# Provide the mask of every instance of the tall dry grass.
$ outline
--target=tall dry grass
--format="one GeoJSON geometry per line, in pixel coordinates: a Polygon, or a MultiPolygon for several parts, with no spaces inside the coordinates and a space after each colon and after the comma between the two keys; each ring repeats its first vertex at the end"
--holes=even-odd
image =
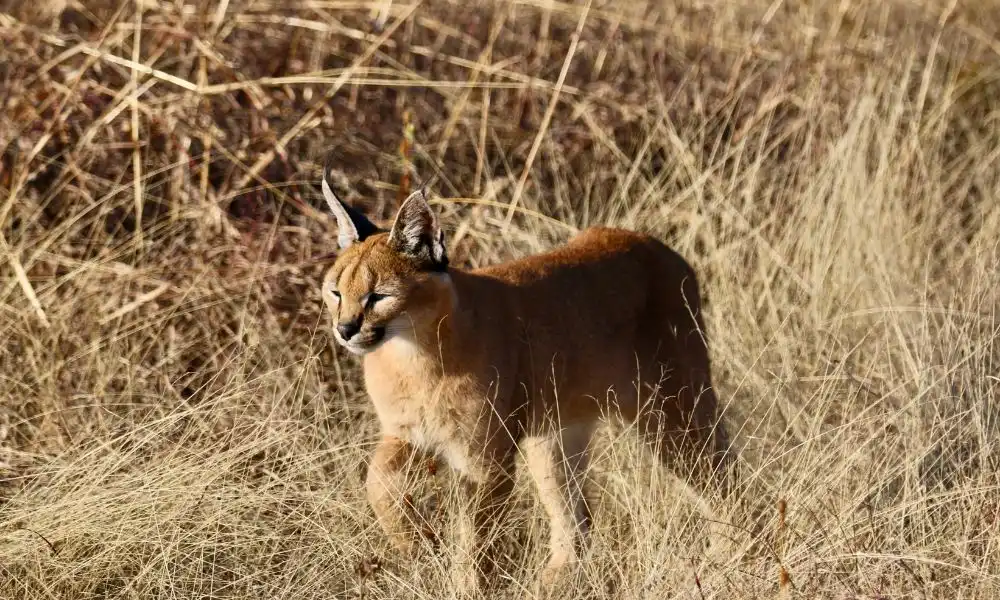
{"type": "MultiPolygon", "coordinates": [[[[592,475],[600,497],[582,595],[601,598],[971,598],[1000,594],[998,435],[1000,235],[998,5],[994,2],[642,2],[386,2],[205,0],[197,2],[71,2],[58,18],[0,14],[0,149],[0,598],[435,598],[456,596],[450,544],[413,566],[395,562],[364,503],[360,483],[377,425],[359,382],[357,363],[335,347],[320,309],[316,283],[334,248],[334,228],[314,187],[327,152],[334,150],[341,192],[379,218],[393,214],[401,172],[399,145],[412,118],[414,177],[436,191],[456,264],[479,265],[544,249],[595,223],[653,231],[688,257],[702,275],[716,383],[739,451],[740,496],[730,504],[713,497],[714,520],[734,537],[731,552],[707,554],[703,544],[710,525],[691,498],[626,436],[601,438],[592,475]],[[762,514],[762,534],[751,535],[751,513],[762,514]]],[[[521,510],[509,525],[507,595],[522,598],[544,559],[545,523],[527,482],[519,482],[521,510]]],[[[465,508],[444,470],[420,483],[443,525],[465,508]]]]}

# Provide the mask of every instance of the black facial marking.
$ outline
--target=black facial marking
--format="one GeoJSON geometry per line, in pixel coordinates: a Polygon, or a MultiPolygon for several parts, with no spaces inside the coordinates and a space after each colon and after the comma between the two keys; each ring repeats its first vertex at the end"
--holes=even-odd
{"type": "Polygon", "coordinates": [[[368,296],[365,308],[368,309],[374,306],[378,301],[387,297],[385,294],[375,293],[377,292],[371,292],[368,296]]]}

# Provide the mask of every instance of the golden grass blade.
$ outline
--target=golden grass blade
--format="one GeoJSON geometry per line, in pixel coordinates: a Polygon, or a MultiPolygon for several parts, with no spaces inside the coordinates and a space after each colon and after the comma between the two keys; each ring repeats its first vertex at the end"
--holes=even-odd
{"type": "Polygon", "coordinates": [[[170,288],[170,284],[165,282],[148,292],[141,294],[132,301],[100,319],[99,322],[102,325],[126,315],[146,304],[156,299],[170,288]]]}
{"type": "Polygon", "coordinates": [[[50,323],[20,261],[8,244],[2,232],[0,232],[0,252],[6,254],[7,259],[13,270],[17,281],[33,309],[40,323],[46,328],[50,328],[50,323]]]}
{"type": "Polygon", "coordinates": [[[578,46],[579,42],[590,8],[592,0],[588,0],[580,16],[568,50],[564,58],[560,74],[553,92],[528,155],[520,177],[512,195],[505,222],[504,231],[509,227],[529,175],[537,153],[546,134],[551,120],[559,101],[564,83],[578,46]]]}

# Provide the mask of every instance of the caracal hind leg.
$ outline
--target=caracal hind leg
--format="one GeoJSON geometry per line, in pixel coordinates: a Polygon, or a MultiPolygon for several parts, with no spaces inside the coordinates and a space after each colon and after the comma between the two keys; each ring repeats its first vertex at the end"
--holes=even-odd
{"type": "Polygon", "coordinates": [[[592,424],[579,424],[563,428],[561,432],[554,432],[550,435],[527,438],[522,444],[527,466],[535,482],[542,503],[549,519],[550,533],[550,557],[539,582],[547,587],[555,584],[572,573],[577,566],[589,532],[590,518],[584,487],[584,473],[588,464],[588,447],[593,431],[592,424]]]}
{"type": "Polygon", "coordinates": [[[424,523],[409,500],[408,487],[407,468],[416,454],[415,448],[406,441],[390,436],[385,436],[380,441],[373,455],[367,472],[366,485],[367,496],[377,521],[395,548],[405,556],[412,556],[416,551],[421,531],[427,531],[424,523]]]}
{"type": "Polygon", "coordinates": [[[716,488],[724,497],[731,491],[731,467],[733,462],[727,430],[721,420],[716,419],[716,396],[711,388],[700,388],[696,395],[694,385],[685,384],[668,395],[662,395],[637,415],[636,424],[639,432],[651,447],[661,462],[683,480],[701,492],[716,488]]]}
{"type": "Polygon", "coordinates": [[[641,413],[637,420],[638,429],[652,447],[660,462],[674,473],[681,482],[685,495],[696,507],[707,525],[705,540],[708,544],[707,549],[716,560],[729,561],[733,555],[734,530],[728,523],[733,485],[732,461],[728,446],[728,436],[723,424],[715,419],[715,394],[709,389],[703,389],[696,399],[690,391],[691,386],[686,386],[672,395],[663,397],[660,406],[641,413]]]}

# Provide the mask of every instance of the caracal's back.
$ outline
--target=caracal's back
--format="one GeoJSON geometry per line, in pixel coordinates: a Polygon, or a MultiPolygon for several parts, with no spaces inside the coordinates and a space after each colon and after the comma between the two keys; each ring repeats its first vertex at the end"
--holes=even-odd
{"type": "MultiPolygon", "coordinates": [[[[514,346],[522,357],[516,379],[548,407],[557,396],[565,420],[592,419],[595,411],[606,410],[606,400],[614,401],[626,418],[635,417],[638,404],[649,400],[653,386],[659,386],[656,396],[681,396],[682,403],[693,407],[695,388],[710,396],[709,359],[703,336],[699,290],[695,273],[681,256],[649,235],[619,229],[593,228],[582,232],[566,244],[544,253],[471,271],[468,277],[455,278],[460,297],[464,291],[491,311],[502,305],[503,326],[484,332],[482,343],[496,345],[499,353],[503,346],[514,346]],[[690,371],[682,377],[677,369],[690,371]]],[[[714,397],[703,398],[706,413],[714,412],[714,397]]]]}

